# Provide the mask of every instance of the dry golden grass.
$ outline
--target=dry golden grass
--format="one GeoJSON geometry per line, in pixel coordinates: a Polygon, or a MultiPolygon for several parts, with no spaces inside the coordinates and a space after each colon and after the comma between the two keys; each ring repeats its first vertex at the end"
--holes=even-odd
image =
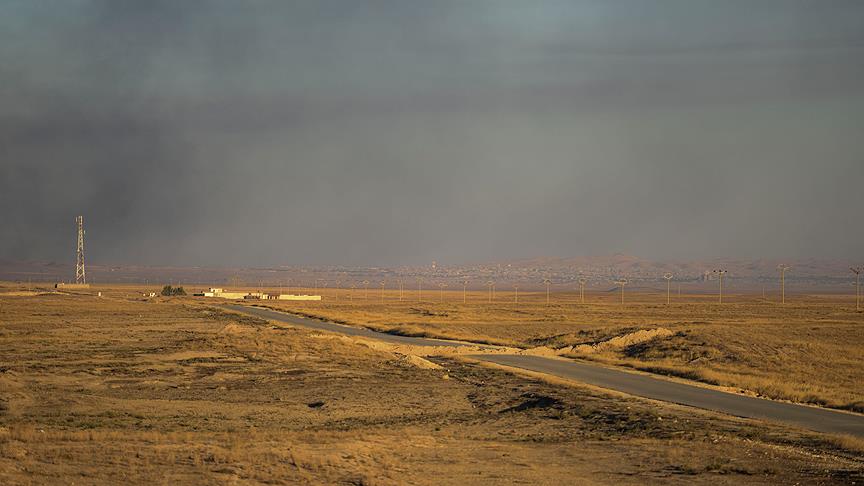
{"type": "Polygon", "coordinates": [[[735,484],[846,483],[864,478],[864,460],[849,441],[581,388],[564,386],[452,359],[433,358],[443,369],[425,369],[398,355],[300,329],[275,329],[261,321],[221,311],[196,298],[144,299],[130,287],[116,286],[73,295],[0,296],[0,484],[166,484],[495,484],[520,482],[535,484],[735,484]]]}
{"type": "Polygon", "coordinates": [[[416,291],[405,295],[401,303],[397,292],[386,292],[382,304],[379,291],[370,289],[368,299],[363,299],[363,291],[354,290],[354,301],[347,300],[348,292],[343,290],[337,297],[331,289],[322,303],[266,301],[269,307],[398,334],[446,338],[527,348],[547,345],[572,357],[596,360],[742,390],[767,397],[864,412],[864,313],[855,313],[853,300],[843,296],[792,296],[785,305],[764,301],[756,295],[731,295],[721,306],[713,296],[686,295],[665,306],[665,294],[627,294],[624,306],[619,303],[619,293],[588,294],[584,306],[574,294],[553,294],[551,304],[546,306],[544,293],[521,294],[519,303],[514,303],[514,293],[498,294],[490,305],[487,292],[470,292],[464,304],[461,292],[426,292],[424,301],[418,301],[416,291]],[[595,344],[642,330],[661,328],[670,330],[672,335],[588,354],[579,351],[565,352],[572,346],[595,344]]]}
{"type": "Polygon", "coordinates": [[[855,452],[864,455],[864,439],[850,435],[835,435],[831,440],[840,447],[846,450],[855,452]]]}

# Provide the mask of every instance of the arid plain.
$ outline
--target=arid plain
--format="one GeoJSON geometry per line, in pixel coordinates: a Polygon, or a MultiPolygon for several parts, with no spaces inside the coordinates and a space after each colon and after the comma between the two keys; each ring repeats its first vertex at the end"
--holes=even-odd
{"type": "Polygon", "coordinates": [[[497,292],[492,303],[487,292],[444,292],[431,290],[419,295],[416,291],[403,292],[401,302],[398,292],[385,292],[382,304],[380,290],[337,292],[331,289],[327,303],[264,303],[268,307],[397,334],[445,338],[523,348],[543,348],[562,356],[593,360],[745,391],[765,397],[864,412],[864,313],[855,311],[854,295],[790,295],[785,304],[778,303],[775,295],[763,300],[762,294],[727,294],[722,304],[711,294],[672,295],[668,306],[664,291],[627,293],[622,306],[618,292],[586,293],[584,303],[578,294],[551,294],[548,305],[544,292],[523,293],[517,298],[513,292],[497,292]]]}
{"type": "MultiPolygon", "coordinates": [[[[850,484],[864,481],[864,446],[860,439],[824,434],[632,397],[578,383],[478,364],[453,353],[420,357],[397,347],[272,323],[225,310],[217,300],[191,297],[142,298],[143,286],[104,286],[76,293],[32,292],[8,283],[0,291],[0,484],[96,484],[180,482],[194,484],[715,484],[850,484]]],[[[614,294],[590,294],[582,305],[575,294],[533,294],[499,293],[490,305],[486,292],[451,292],[405,293],[372,291],[329,291],[322,302],[266,304],[283,310],[391,332],[497,344],[646,371],[738,392],[861,412],[863,404],[864,318],[844,296],[796,296],[783,306],[740,294],[719,306],[704,295],[686,295],[667,306],[664,297],[648,293],[632,294],[623,306],[614,294]]]]}

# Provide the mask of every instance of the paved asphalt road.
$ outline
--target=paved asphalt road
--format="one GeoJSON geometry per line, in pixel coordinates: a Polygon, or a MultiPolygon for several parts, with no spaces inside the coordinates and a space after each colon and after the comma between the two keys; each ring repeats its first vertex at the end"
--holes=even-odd
{"type": "Polygon", "coordinates": [[[474,346],[474,344],[469,344],[452,341],[387,334],[370,330],[365,328],[344,325],[306,318],[260,308],[231,304],[227,304],[227,308],[262,318],[330,332],[379,340],[399,344],[422,346],[447,346],[451,347],[474,346]]]}
{"type": "MultiPolygon", "coordinates": [[[[820,432],[848,434],[864,438],[864,416],[860,415],[744,396],[656,378],[650,376],[617,370],[577,361],[554,359],[526,355],[474,354],[467,357],[511,367],[544,373],[638,396],[726,413],[735,416],[781,422],[820,432]]],[[[372,331],[368,329],[331,323],[248,306],[226,305],[230,309],[270,320],[326,331],[396,343],[423,346],[466,346],[470,344],[441,340],[394,335],[372,331]]]]}
{"type": "Polygon", "coordinates": [[[517,368],[540,372],[638,396],[722,412],[736,416],[782,422],[821,432],[843,433],[864,437],[864,416],[830,410],[756,398],[650,377],[645,375],[621,371],[576,361],[566,361],[526,355],[468,355],[472,358],[517,368]]]}

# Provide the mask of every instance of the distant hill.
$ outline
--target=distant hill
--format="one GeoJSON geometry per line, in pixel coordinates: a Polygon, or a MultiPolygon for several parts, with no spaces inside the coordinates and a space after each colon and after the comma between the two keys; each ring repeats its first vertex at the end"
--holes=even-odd
{"type": "MultiPolygon", "coordinates": [[[[712,289],[715,276],[712,269],[725,269],[730,283],[741,289],[753,289],[775,284],[779,273],[777,267],[781,263],[792,266],[786,277],[788,282],[801,288],[846,289],[852,276],[849,268],[854,262],[811,258],[790,260],[724,258],[684,261],[652,260],[624,254],[609,255],[574,257],[540,257],[458,265],[436,265],[389,268],[384,267],[306,266],[281,266],[261,268],[193,267],[89,264],[87,268],[88,281],[92,283],[156,283],[217,284],[225,286],[290,285],[311,288],[318,284],[333,286],[337,280],[347,285],[365,280],[384,280],[393,283],[398,280],[414,282],[419,278],[431,282],[454,282],[468,280],[473,288],[482,288],[488,280],[497,282],[502,286],[517,282],[526,289],[539,289],[548,277],[557,288],[572,288],[580,278],[585,278],[598,287],[614,287],[613,280],[621,278],[631,279],[631,289],[656,288],[663,283],[663,273],[672,273],[678,283],[686,283],[693,289],[712,289]]],[[[74,278],[74,263],[0,260],[0,280],[43,282],[69,281],[74,278]]]]}
{"type": "Polygon", "coordinates": [[[618,253],[610,255],[562,258],[554,257],[545,257],[498,262],[494,264],[505,264],[512,268],[546,268],[551,270],[604,269],[610,269],[623,274],[654,274],[661,276],[667,272],[682,275],[696,276],[715,269],[726,269],[730,276],[740,278],[754,278],[775,276],[778,272],[777,265],[784,264],[792,266],[789,272],[791,278],[847,277],[850,273],[849,268],[854,263],[847,261],[810,258],[806,259],[758,259],[752,260],[732,258],[723,258],[700,260],[678,261],[651,260],[618,253]]]}

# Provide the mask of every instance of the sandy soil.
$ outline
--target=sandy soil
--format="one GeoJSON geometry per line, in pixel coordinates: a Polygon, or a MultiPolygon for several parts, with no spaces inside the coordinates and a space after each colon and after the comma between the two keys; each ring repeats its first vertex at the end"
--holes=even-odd
{"type": "Polygon", "coordinates": [[[0,484],[112,484],[123,483],[242,484],[725,484],[845,484],[864,480],[864,460],[855,442],[658,403],[469,363],[456,356],[417,356],[299,329],[280,329],[256,319],[220,311],[189,299],[132,300],[105,291],[106,299],[85,295],[0,298],[0,484]]]}

